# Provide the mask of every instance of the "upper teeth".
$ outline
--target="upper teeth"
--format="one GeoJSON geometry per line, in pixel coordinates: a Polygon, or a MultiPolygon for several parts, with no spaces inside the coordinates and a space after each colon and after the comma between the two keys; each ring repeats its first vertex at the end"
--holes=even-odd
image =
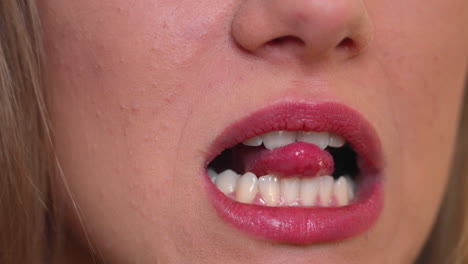
{"type": "Polygon", "coordinates": [[[324,149],[328,146],[333,147],[341,147],[346,143],[345,139],[341,136],[334,133],[329,132],[297,131],[286,131],[283,130],[279,131],[274,131],[270,132],[245,140],[242,144],[249,146],[259,146],[263,143],[266,148],[271,150],[277,148],[282,147],[295,142],[303,142],[310,143],[316,145],[322,149],[324,149]]]}

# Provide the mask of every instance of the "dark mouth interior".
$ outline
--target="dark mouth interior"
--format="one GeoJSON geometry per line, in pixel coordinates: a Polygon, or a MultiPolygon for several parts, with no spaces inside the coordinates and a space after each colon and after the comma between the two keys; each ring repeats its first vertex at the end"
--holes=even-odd
{"type": "Polygon", "coordinates": [[[359,168],[357,162],[357,155],[355,151],[347,144],[342,147],[338,148],[327,147],[326,150],[332,155],[334,162],[334,171],[332,175],[335,179],[343,175],[349,175],[353,179],[355,179],[359,173],[359,168]]]}
{"type": "MultiPolygon", "coordinates": [[[[359,168],[357,162],[357,154],[348,143],[342,147],[338,148],[328,147],[325,149],[332,155],[334,162],[334,171],[332,175],[336,180],[339,176],[348,175],[354,180],[359,174],[359,168]]],[[[239,144],[231,148],[225,150],[212,161],[208,166],[208,167],[213,169],[219,173],[227,169],[233,170],[240,174],[244,174],[246,172],[242,165],[239,161],[239,157],[236,157],[236,153],[235,148],[239,147],[242,144],[239,144]]],[[[265,147],[262,145],[258,147],[249,147],[254,151],[258,151],[265,147]]]]}

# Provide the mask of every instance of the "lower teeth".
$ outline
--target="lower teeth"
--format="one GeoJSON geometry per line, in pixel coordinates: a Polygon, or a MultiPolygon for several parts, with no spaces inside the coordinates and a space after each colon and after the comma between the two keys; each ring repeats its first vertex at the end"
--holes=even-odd
{"type": "Polygon", "coordinates": [[[348,176],[342,176],[335,180],[332,176],[321,176],[301,179],[297,177],[281,179],[274,175],[265,175],[259,178],[255,174],[248,172],[241,176],[229,169],[218,174],[212,169],[208,169],[207,172],[213,182],[221,192],[232,199],[242,203],[270,206],[296,206],[319,207],[339,207],[349,205],[353,201],[355,192],[354,181],[348,176]]]}

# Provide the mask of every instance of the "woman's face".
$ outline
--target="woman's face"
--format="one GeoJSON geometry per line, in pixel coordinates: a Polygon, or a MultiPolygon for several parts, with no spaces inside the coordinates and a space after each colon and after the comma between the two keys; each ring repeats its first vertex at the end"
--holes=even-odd
{"type": "Polygon", "coordinates": [[[47,59],[47,92],[57,154],[71,194],[77,204],[68,201],[67,220],[73,244],[86,249],[90,240],[97,256],[108,263],[311,263],[411,263],[423,245],[434,221],[447,180],[468,60],[468,2],[463,0],[341,0],[331,1],[309,0],[199,0],[133,0],[79,1],[48,0],[39,2],[44,27],[47,59]],[[219,174],[229,168],[239,173],[256,172],[257,176],[217,175],[216,183],[227,195],[218,190],[205,173],[210,166],[219,174]],[[312,135],[309,131],[338,133],[348,143],[343,147],[338,136],[326,137],[326,133],[312,135]],[[350,174],[345,184],[355,183],[353,200],[351,191],[337,177],[350,174]],[[245,146],[240,142],[251,137],[250,145],[258,145],[256,135],[263,140],[261,146],[245,146]],[[307,206],[306,195],[313,198],[307,206]],[[267,174],[273,177],[257,179],[267,174]]]}

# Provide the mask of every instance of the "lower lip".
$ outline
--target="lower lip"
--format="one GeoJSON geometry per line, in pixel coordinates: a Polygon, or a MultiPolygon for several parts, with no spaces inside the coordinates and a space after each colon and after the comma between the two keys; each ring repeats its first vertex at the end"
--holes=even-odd
{"type": "Polygon", "coordinates": [[[205,181],[215,208],[221,218],[243,231],[257,238],[286,243],[301,244],[321,243],[341,240],[355,236],[369,229],[379,216],[383,202],[382,184],[379,177],[367,178],[367,183],[360,183],[360,189],[356,202],[348,206],[331,208],[281,207],[269,207],[258,205],[239,203],[227,197],[215,187],[210,180],[205,181]]]}
{"type": "MultiPolygon", "coordinates": [[[[215,142],[214,146],[213,155],[223,149],[251,136],[248,130],[261,131],[262,127],[255,127],[258,122],[252,122],[265,117],[268,121],[266,126],[276,126],[272,123],[288,123],[288,120],[281,120],[281,118],[271,119],[266,112],[275,113],[293,120],[292,124],[299,124],[304,129],[318,131],[330,131],[343,135],[362,157],[358,162],[361,168],[361,172],[356,181],[358,188],[354,203],[348,206],[327,208],[319,207],[271,207],[239,203],[229,198],[219,191],[207,175],[205,168],[202,173],[205,179],[205,184],[215,209],[222,219],[248,234],[257,238],[286,243],[300,244],[321,243],[341,240],[359,235],[369,229],[377,220],[382,210],[383,204],[383,185],[380,173],[380,149],[377,138],[373,129],[358,113],[340,104],[331,103],[313,104],[298,104],[293,103],[266,109],[250,118],[229,128],[226,133],[215,142]],[[300,117],[305,120],[301,124],[294,117],[294,112],[300,112],[300,117]],[[231,131],[243,131],[244,136],[231,131]],[[316,122],[308,122],[312,119],[316,119],[316,122]],[[365,147],[362,142],[369,142],[365,147]],[[357,129],[365,129],[357,133],[357,129]],[[219,147],[224,143],[224,148],[219,147]]],[[[280,129],[300,130],[300,127],[284,127],[280,129]]]]}

